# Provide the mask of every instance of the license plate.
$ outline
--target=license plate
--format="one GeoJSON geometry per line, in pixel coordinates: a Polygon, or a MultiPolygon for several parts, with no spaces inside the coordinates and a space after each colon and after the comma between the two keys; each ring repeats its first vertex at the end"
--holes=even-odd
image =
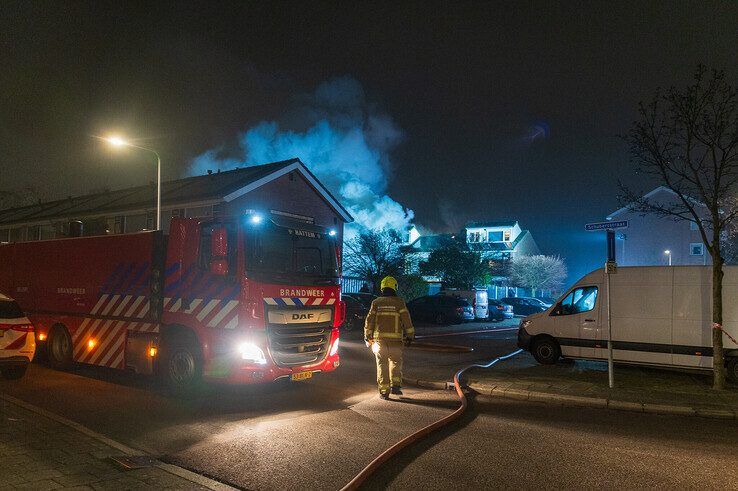
{"type": "Polygon", "coordinates": [[[300,381],[304,380],[309,379],[312,377],[313,373],[308,371],[304,372],[294,373],[291,376],[291,381],[300,381]]]}

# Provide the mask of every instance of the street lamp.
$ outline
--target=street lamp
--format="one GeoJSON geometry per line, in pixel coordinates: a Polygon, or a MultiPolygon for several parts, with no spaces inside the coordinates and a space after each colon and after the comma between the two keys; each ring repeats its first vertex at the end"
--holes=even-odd
{"type": "Polygon", "coordinates": [[[672,264],[672,256],[671,251],[667,249],[667,250],[664,251],[664,254],[668,256],[668,265],[671,266],[672,264]]]}
{"type": "Polygon", "coordinates": [[[121,147],[125,146],[134,148],[152,153],[156,156],[157,160],[157,210],[156,229],[161,231],[161,159],[159,153],[152,149],[136,145],[119,136],[112,135],[107,137],[96,137],[116,147],[121,147]]]}

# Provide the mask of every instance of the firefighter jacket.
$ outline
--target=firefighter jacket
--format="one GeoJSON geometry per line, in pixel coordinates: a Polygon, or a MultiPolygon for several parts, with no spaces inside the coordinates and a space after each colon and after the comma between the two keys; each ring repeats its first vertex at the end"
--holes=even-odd
{"type": "Polygon", "coordinates": [[[414,327],[405,303],[399,296],[381,296],[373,301],[365,320],[365,326],[364,333],[365,339],[382,340],[394,340],[401,341],[405,338],[414,339],[414,327]]]}

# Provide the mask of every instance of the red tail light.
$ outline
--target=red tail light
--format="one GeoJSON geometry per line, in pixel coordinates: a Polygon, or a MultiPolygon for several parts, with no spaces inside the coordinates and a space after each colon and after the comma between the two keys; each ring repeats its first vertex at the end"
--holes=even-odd
{"type": "Polygon", "coordinates": [[[27,325],[13,325],[9,328],[14,331],[25,332],[34,332],[34,326],[30,324],[25,324],[27,325]]]}

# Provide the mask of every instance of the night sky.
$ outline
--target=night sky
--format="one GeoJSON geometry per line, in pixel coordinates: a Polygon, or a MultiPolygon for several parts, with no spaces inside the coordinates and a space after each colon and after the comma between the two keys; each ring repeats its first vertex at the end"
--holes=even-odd
{"type": "Polygon", "coordinates": [[[626,132],[640,100],[648,98],[657,86],[688,83],[697,62],[726,70],[734,86],[738,75],[738,4],[734,2],[515,2],[366,4],[179,2],[5,2],[0,14],[0,190],[12,190],[32,186],[45,198],[138,184],[154,178],[139,154],[114,155],[89,136],[116,130],[160,150],[167,179],[183,176],[193,158],[214,147],[227,154],[236,144],[239,133],[265,120],[282,120],[298,98],[335,77],[350,76],[362,85],[369,105],[392,118],[403,138],[391,151],[386,193],[415,212],[415,222],[436,231],[457,231],[468,220],[516,219],[531,231],[544,253],[564,256],[573,279],[600,264],[603,242],[598,234],[585,234],[582,224],[602,218],[617,208],[617,179],[648,191],[649,184],[634,180],[625,145],[616,135],[626,132]]]}

